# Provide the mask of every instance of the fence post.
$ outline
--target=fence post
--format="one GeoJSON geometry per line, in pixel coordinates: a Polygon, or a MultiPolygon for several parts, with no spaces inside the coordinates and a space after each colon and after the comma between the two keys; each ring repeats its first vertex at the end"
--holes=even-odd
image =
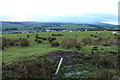
{"type": "Polygon", "coordinates": [[[61,58],[56,71],[55,74],[57,74],[60,68],[63,58],[61,58]]]}

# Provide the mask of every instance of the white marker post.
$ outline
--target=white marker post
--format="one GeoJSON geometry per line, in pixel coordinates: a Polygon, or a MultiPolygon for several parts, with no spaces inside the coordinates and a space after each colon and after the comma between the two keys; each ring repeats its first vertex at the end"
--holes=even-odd
{"type": "Polygon", "coordinates": [[[61,58],[56,71],[55,74],[57,74],[61,65],[63,58],[61,58]]]}

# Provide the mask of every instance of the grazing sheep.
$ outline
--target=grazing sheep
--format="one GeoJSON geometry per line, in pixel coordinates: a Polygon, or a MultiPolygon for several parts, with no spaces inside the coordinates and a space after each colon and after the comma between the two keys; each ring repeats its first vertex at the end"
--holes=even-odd
{"type": "Polygon", "coordinates": [[[70,32],[73,32],[71,29],[70,32]]]}
{"type": "Polygon", "coordinates": [[[110,34],[114,35],[118,32],[114,31],[110,34]]]}

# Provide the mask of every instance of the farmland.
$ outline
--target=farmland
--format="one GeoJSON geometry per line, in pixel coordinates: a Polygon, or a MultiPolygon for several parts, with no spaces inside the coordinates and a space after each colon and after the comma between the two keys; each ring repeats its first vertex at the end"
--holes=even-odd
{"type": "Polygon", "coordinates": [[[29,46],[6,46],[2,51],[3,75],[4,73],[3,77],[19,77],[21,78],[20,74],[22,74],[21,72],[16,72],[19,71],[21,65],[24,65],[22,66],[27,68],[26,69],[21,71],[24,72],[22,78],[47,78],[51,78],[54,76],[53,75],[57,78],[68,78],[66,77],[75,78],[119,78],[120,74],[118,63],[117,64],[119,58],[118,57],[120,56],[118,52],[118,44],[117,42],[118,36],[113,35],[109,35],[113,32],[111,31],[82,31],[78,32],[78,31],[69,32],[65,31],[66,32],[45,32],[33,33],[13,34],[4,34],[1,36],[11,40],[14,39],[20,39],[18,38],[24,39],[24,38],[28,40],[29,42],[29,46]],[[57,67],[59,61],[62,56],[64,58],[63,63],[58,74],[57,75],[54,75],[55,71],[57,67]],[[53,43],[49,41],[49,38],[55,38],[54,42],[53,43]],[[38,39],[39,37],[46,38],[48,38],[48,40],[44,40],[38,39]],[[52,34],[62,34],[62,36],[52,36],[52,34]],[[41,68],[36,65],[44,65],[45,68],[41,68]],[[30,73],[25,73],[27,69],[28,70],[30,70],[30,73]],[[98,32],[102,34],[98,35],[95,33],[98,32]],[[37,69],[33,67],[38,67],[39,68],[37,73],[37,69]],[[50,71],[45,71],[48,69],[52,70],[50,71]],[[45,59],[48,62],[44,63],[45,59]],[[33,69],[33,71],[31,67],[32,65],[33,69]],[[78,72],[79,74],[75,73],[78,72]],[[37,41],[34,40],[37,39],[37,41]],[[46,74],[50,73],[49,74],[49,75],[46,74]],[[38,38],[35,37],[37,36],[38,38]],[[69,44],[74,44],[72,45],[69,44]],[[98,48],[96,49],[93,48],[98,48]],[[36,71],[35,73],[33,72],[36,71]]]}
{"type": "Polygon", "coordinates": [[[104,29],[112,30],[116,30],[118,29],[118,25],[105,24],[101,23],[91,24],[80,24],[66,23],[49,23],[45,22],[47,23],[33,22],[3,22],[2,25],[3,25],[2,29],[3,33],[6,32],[4,33],[9,32],[24,32],[22,31],[29,32],[27,31],[34,32],[46,32],[46,30],[53,30],[57,31],[66,30],[87,30],[85,29],[90,30],[106,30],[104,29]]]}

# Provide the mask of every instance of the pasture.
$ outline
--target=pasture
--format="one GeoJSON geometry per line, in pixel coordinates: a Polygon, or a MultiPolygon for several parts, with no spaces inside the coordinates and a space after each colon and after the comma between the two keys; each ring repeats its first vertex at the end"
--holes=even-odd
{"type": "MultiPolygon", "coordinates": [[[[74,31],[72,32],[47,32],[31,33],[15,34],[5,34],[1,36],[6,38],[13,39],[25,38],[29,41],[30,45],[25,47],[19,46],[9,46],[3,50],[2,51],[2,62],[6,65],[12,65],[16,63],[14,62],[18,62],[28,58],[31,60],[35,60],[39,59],[37,57],[41,56],[48,55],[48,58],[52,58],[53,57],[49,56],[49,53],[51,53],[55,51],[60,51],[71,52],[69,53],[73,52],[73,53],[75,52],[83,54],[85,58],[90,57],[87,55],[91,55],[93,47],[97,47],[98,51],[105,53],[112,54],[118,53],[118,46],[116,45],[108,45],[110,46],[102,45],[92,45],[97,42],[92,41],[94,42],[91,43],[93,44],[85,44],[84,40],[86,41],[85,37],[86,38],[90,38],[97,39],[101,37],[109,37],[111,39],[117,36],[113,35],[109,35],[113,32],[111,31],[84,31],[76,32],[78,31],[74,31]],[[55,37],[56,39],[55,41],[59,42],[61,44],[63,39],[67,38],[68,39],[75,39],[76,41],[81,43],[82,47],[83,48],[77,49],[79,48],[70,47],[72,48],[66,48],[59,46],[53,47],[55,46],[51,46],[51,43],[47,40],[42,40],[42,43],[39,43],[35,41],[36,37],[36,35],[37,33],[39,37],[55,37]],[[52,36],[52,34],[63,34],[63,36],[52,36]],[[96,34],[96,32],[100,32],[102,34],[98,35],[96,34]],[[29,35],[29,38],[26,36],[29,35]],[[82,42],[83,40],[83,44],[82,42]],[[95,36],[92,36],[93,35],[95,36]],[[95,37],[96,36],[98,37],[95,37]]],[[[62,68],[63,71],[66,67],[63,67],[65,68],[62,68]]],[[[59,77],[61,77],[60,73],[58,76],[59,77]]],[[[84,60],[83,58],[83,62],[85,62],[84,60]]],[[[91,62],[86,61],[89,63],[91,62]]],[[[61,74],[63,73],[61,72],[60,72],[61,74]]],[[[71,42],[70,44],[72,44],[71,42]]],[[[59,56],[58,58],[60,58],[59,56]]],[[[91,67],[90,65],[89,67],[91,67]]],[[[102,67],[101,69],[103,69],[102,67]]]]}
{"type": "MultiPolygon", "coordinates": [[[[36,33],[25,33],[23,34],[4,34],[3,37],[14,39],[23,38],[27,38],[25,37],[29,34],[31,36],[27,39],[30,41],[30,46],[28,47],[15,47],[17,46],[8,48],[5,50],[3,50],[3,62],[7,63],[6,62],[16,61],[17,58],[19,61],[19,58],[26,57],[33,55],[37,56],[37,55],[41,56],[55,50],[67,50],[63,48],[57,47],[51,47],[51,46],[48,41],[44,41],[43,43],[39,44],[38,44],[34,41],[35,37],[36,36],[32,34],[38,34],[36,33]]],[[[59,42],[63,39],[66,38],[75,38],[80,41],[84,38],[90,37],[91,34],[96,34],[97,31],[89,31],[85,32],[44,32],[38,33],[39,36],[44,37],[48,37],[52,35],[53,33],[57,34],[59,33],[65,35],[63,36],[58,36],[56,37],[59,42]],[[77,34],[77,38],[76,36],[77,34]]],[[[112,51],[118,51],[117,48],[117,46],[113,46],[107,47],[101,46],[99,47],[106,48],[105,50],[109,50],[108,51],[112,49],[112,51]]],[[[80,51],[83,51],[85,53],[89,53],[90,49],[93,46],[86,46],[80,51]]],[[[114,35],[110,35],[111,31],[105,32],[107,31],[101,31],[102,35],[104,35],[108,37],[108,36],[112,37],[114,35]]],[[[72,51],[72,49],[66,49],[68,50],[72,51]]]]}

